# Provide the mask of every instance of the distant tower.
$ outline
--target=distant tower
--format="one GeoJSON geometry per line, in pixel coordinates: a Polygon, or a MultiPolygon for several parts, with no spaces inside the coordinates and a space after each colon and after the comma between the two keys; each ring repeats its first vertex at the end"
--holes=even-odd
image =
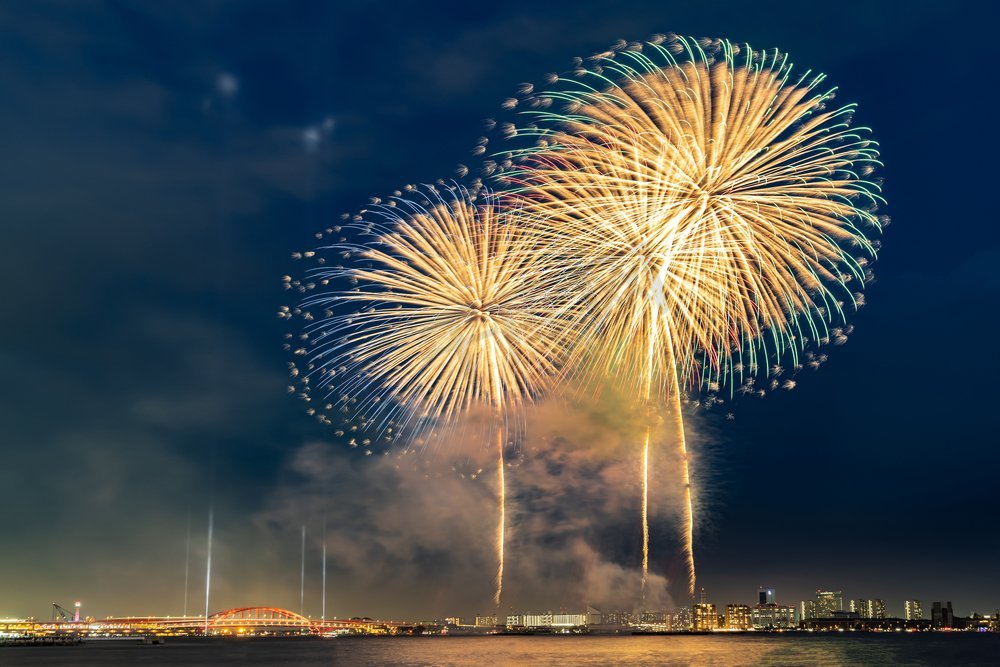
{"type": "Polygon", "coordinates": [[[774,590],[772,589],[759,588],[758,593],[758,604],[762,606],[775,603],[775,597],[774,590]]]}
{"type": "Polygon", "coordinates": [[[74,622],[80,622],[81,601],[76,601],[74,605],[75,607],[74,622]]]}
{"type": "Polygon", "coordinates": [[[904,603],[904,616],[905,620],[923,620],[923,615],[921,600],[906,600],[904,603]]]}

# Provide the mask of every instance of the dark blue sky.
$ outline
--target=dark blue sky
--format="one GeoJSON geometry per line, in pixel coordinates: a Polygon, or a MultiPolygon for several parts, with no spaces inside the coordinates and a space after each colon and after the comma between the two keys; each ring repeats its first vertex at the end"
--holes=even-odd
{"type": "MultiPolygon", "coordinates": [[[[873,283],[848,344],[827,350],[831,360],[792,391],[737,404],[733,423],[710,418],[710,511],[698,541],[700,580],[717,603],[751,600],[758,583],[777,587],[779,600],[793,603],[817,588],[843,588],[849,597],[883,597],[897,614],[905,597],[954,600],[957,614],[1000,607],[995,477],[1000,457],[994,433],[999,358],[991,335],[1000,320],[1000,227],[992,200],[998,150],[990,30],[1000,17],[990,3],[807,3],[533,2],[473,3],[261,2],[38,2],[0,6],[0,135],[2,326],[0,353],[0,506],[6,508],[0,554],[0,615],[47,614],[48,603],[83,598],[95,613],[180,612],[188,515],[193,515],[192,582],[201,574],[204,524],[213,468],[218,521],[218,606],[260,602],[298,607],[298,522],[284,504],[303,480],[303,451],[356,474],[322,488],[328,503],[393,502],[391,485],[372,496],[363,456],[340,447],[288,397],[277,307],[286,301],[279,277],[295,269],[288,257],[337,216],[407,183],[451,177],[502,100],[516,88],[612,42],[662,32],[722,37],[789,52],[799,67],[825,71],[882,144],[890,225],[873,283]]],[[[337,597],[334,614],[425,612],[417,591],[375,594],[360,589],[337,597]]],[[[425,578],[444,561],[426,554],[404,565],[425,578]]],[[[678,563],[664,544],[657,569],[676,576],[678,563]]],[[[428,614],[470,603],[442,596],[428,614]]],[[[609,546],[622,563],[634,556],[629,547],[609,546]]],[[[314,534],[317,514],[301,510],[314,534]]],[[[609,534],[630,541],[634,527],[609,534]]],[[[337,539],[355,540],[346,526],[337,539]]]]}

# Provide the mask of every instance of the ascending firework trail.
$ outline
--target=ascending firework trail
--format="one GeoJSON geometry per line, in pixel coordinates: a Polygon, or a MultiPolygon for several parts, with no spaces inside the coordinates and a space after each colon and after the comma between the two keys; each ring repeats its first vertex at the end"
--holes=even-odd
{"type": "Polygon", "coordinates": [[[378,430],[390,424],[405,432],[425,423],[442,426],[474,413],[489,414],[489,442],[496,447],[498,516],[496,539],[497,567],[495,603],[499,605],[503,582],[505,517],[504,450],[511,424],[516,424],[523,407],[546,387],[558,355],[555,309],[547,294],[534,288],[546,257],[536,252],[519,224],[525,217],[517,210],[501,211],[488,191],[475,195],[460,186],[415,187],[369,209],[339,231],[345,235],[340,244],[318,250],[317,258],[346,256],[351,267],[318,266],[310,274],[311,293],[296,311],[311,323],[306,326],[307,343],[299,353],[308,359],[304,381],[354,407],[378,430]],[[312,311],[325,313],[315,320],[312,311]]]}
{"type": "MultiPolygon", "coordinates": [[[[610,377],[631,395],[641,396],[650,410],[668,410],[675,428],[684,498],[683,544],[687,562],[689,591],[694,592],[693,507],[682,408],[686,396],[725,383],[734,388],[788,354],[796,365],[804,346],[829,339],[831,328],[859,303],[850,283],[861,286],[877,247],[879,187],[867,178],[878,164],[877,146],[865,128],[849,129],[854,105],[827,108],[835,90],[823,86],[824,75],[807,72],[795,75],[787,55],[720,40],[659,36],[645,43],[617,43],[611,50],[577,62],[569,73],[549,76],[543,90],[526,84],[503,107],[516,110],[518,122],[499,125],[506,140],[485,166],[534,220],[533,228],[545,250],[564,264],[560,288],[576,302],[568,371],[591,382],[610,377]]],[[[647,427],[642,453],[643,593],[648,572],[648,479],[651,431],[647,427]]]]}

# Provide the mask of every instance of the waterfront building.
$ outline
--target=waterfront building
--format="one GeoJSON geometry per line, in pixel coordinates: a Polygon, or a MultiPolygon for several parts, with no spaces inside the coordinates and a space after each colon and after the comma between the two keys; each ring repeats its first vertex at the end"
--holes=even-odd
{"type": "Polygon", "coordinates": [[[538,614],[524,614],[523,617],[522,625],[526,627],[551,627],[553,624],[553,615],[550,611],[546,613],[538,614]]]}
{"type": "Polygon", "coordinates": [[[718,615],[715,605],[707,602],[702,602],[693,606],[692,611],[692,627],[694,631],[712,631],[717,629],[718,625],[718,615]]]}
{"type": "Polygon", "coordinates": [[[475,620],[475,625],[481,627],[495,627],[497,624],[497,614],[489,614],[487,615],[476,615],[475,620]]]}
{"type": "Polygon", "coordinates": [[[557,614],[551,614],[552,624],[553,627],[577,627],[587,625],[587,614],[574,614],[561,612],[557,614]]]}
{"type": "Polygon", "coordinates": [[[601,614],[601,623],[605,625],[618,625],[625,626],[633,624],[636,618],[633,613],[626,611],[614,611],[601,614]]]}
{"type": "Polygon", "coordinates": [[[660,625],[669,624],[670,615],[665,611],[645,611],[640,613],[640,623],[646,625],[660,625]]]}
{"type": "Polygon", "coordinates": [[[790,606],[773,603],[758,605],[750,611],[751,621],[751,626],[755,630],[790,629],[796,627],[795,614],[795,609],[790,606]]]}
{"type": "Polygon", "coordinates": [[[859,599],[850,601],[850,611],[858,614],[858,617],[864,619],[882,619],[886,618],[886,610],[884,600],[880,599],[869,600],[859,599]]]}
{"type": "Polygon", "coordinates": [[[805,600],[800,603],[800,620],[804,621],[811,619],[816,618],[816,606],[814,600],[805,600]]]}
{"type": "Polygon", "coordinates": [[[965,619],[964,628],[969,631],[986,632],[996,632],[1000,631],[1000,610],[996,610],[992,616],[985,616],[976,612],[965,619]]]}
{"type": "Polygon", "coordinates": [[[822,591],[818,590],[816,594],[815,607],[815,618],[830,618],[834,616],[834,612],[844,611],[842,591],[822,591]]]}
{"type": "Polygon", "coordinates": [[[758,602],[750,612],[750,626],[755,630],[789,629],[796,627],[795,609],[790,606],[777,604],[774,589],[759,588],[758,593],[758,602]]]}
{"type": "Polygon", "coordinates": [[[932,626],[935,628],[949,628],[954,627],[954,615],[951,601],[944,602],[934,601],[932,607],[932,626]]]}
{"type": "Polygon", "coordinates": [[[751,611],[749,605],[739,604],[727,604],[725,612],[724,628],[728,630],[737,630],[742,631],[749,630],[751,626],[751,611]]]}
{"type": "Polygon", "coordinates": [[[676,631],[688,631],[692,629],[693,625],[693,616],[691,607],[681,607],[672,618],[671,626],[671,630],[676,631]]]}
{"type": "Polygon", "coordinates": [[[587,625],[588,618],[586,614],[554,613],[550,611],[542,613],[528,613],[507,615],[506,627],[543,628],[565,628],[583,626],[587,625]]]}
{"type": "Polygon", "coordinates": [[[930,621],[924,620],[907,621],[897,618],[875,619],[860,619],[856,613],[845,611],[835,613],[834,617],[808,619],[802,623],[801,627],[808,630],[821,631],[856,631],[869,632],[876,631],[880,632],[897,631],[924,631],[930,629],[930,621]]]}
{"type": "Polygon", "coordinates": [[[920,600],[906,600],[904,603],[904,619],[909,621],[912,620],[919,620],[923,619],[922,605],[920,600]]]}

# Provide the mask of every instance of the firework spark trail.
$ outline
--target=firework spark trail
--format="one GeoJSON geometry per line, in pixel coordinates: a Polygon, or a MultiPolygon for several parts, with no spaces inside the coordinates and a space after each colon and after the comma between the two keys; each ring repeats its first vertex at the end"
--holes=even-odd
{"type": "MultiPolygon", "coordinates": [[[[688,578],[688,595],[694,596],[696,581],[696,571],[694,549],[694,514],[688,449],[681,402],[682,393],[672,338],[671,327],[667,327],[666,332],[668,339],[667,351],[669,356],[668,363],[671,370],[669,378],[671,382],[668,393],[671,400],[670,411],[674,424],[681,470],[681,480],[683,491],[682,546],[685,558],[688,578]]],[[[661,301],[657,296],[656,301],[661,301]]]]}
{"type": "Polygon", "coordinates": [[[688,577],[688,594],[694,596],[696,581],[696,572],[694,550],[694,514],[688,450],[681,401],[681,389],[679,383],[679,378],[675,370],[673,377],[673,384],[671,413],[674,420],[674,426],[678,439],[678,451],[680,455],[681,477],[683,488],[683,549],[685,554],[688,577]]]}
{"type": "MultiPolygon", "coordinates": [[[[644,604],[648,578],[649,558],[649,533],[648,510],[649,480],[649,456],[651,432],[651,428],[647,420],[645,438],[642,453],[642,488],[641,492],[642,556],[640,592],[640,599],[644,604]]],[[[645,403],[648,409],[651,398],[653,375],[651,371],[646,373],[645,392],[645,403]]],[[[652,335],[647,340],[647,368],[651,369],[655,350],[655,345],[652,335]]]]}
{"type": "MultiPolygon", "coordinates": [[[[567,270],[558,287],[575,296],[579,326],[569,328],[574,339],[566,368],[591,387],[610,376],[626,392],[646,396],[649,409],[662,405],[674,415],[685,507],[683,538],[689,572],[689,591],[694,592],[693,503],[682,409],[684,395],[725,383],[732,389],[788,354],[796,365],[805,346],[830,339],[831,326],[845,319],[844,309],[856,306],[877,246],[863,229],[880,230],[878,185],[866,178],[879,165],[876,142],[867,137],[867,128],[849,129],[854,105],[827,109],[835,89],[819,90],[825,76],[808,72],[794,77],[788,57],[776,51],[758,51],[722,40],[669,37],[618,46],[563,75],[550,75],[548,89],[523,88],[523,95],[504,106],[521,110],[523,122],[499,125],[508,144],[485,166],[537,221],[534,230],[549,253],[560,258],[567,270]]],[[[648,563],[647,517],[643,517],[644,580],[648,563]]],[[[644,464],[643,496],[645,510],[649,473],[644,464]]]]}
{"type": "Polygon", "coordinates": [[[641,591],[643,602],[645,599],[645,593],[648,575],[649,551],[648,499],[649,478],[648,474],[649,468],[649,454],[650,430],[648,426],[647,427],[643,449],[642,466],[642,495],[641,508],[642,530],[642,564],[641,591]]]}
{"type": "Polygon", "coordinates": [[[496,588],[494,598],[495,607],[499,608],[501,599],[504,570],[505,529],[506,491],[504,463],[504,445],[503,430],[498,428],[497,435],[498,459],[497,463],[498,483],[498,501],[499,513],[496,543],[498,566],[496,580],[496,588]]]}
{"type": "Polygon", "coordinates": [[[496,429],[498,464],[497,582],[494,600],[499,604],[503,578],[505,515],[504,444],[508,436],[508,418],[517,419],[523,406],[547,387],[560,354],[559,306],[539,287],[538,276],[553,271],[551,257],[537,251],[535,239],[525,233],[522,211],[501,208],[489,192],[476,195],[458,186],[424,186],[376,205],[350,224],[356,236],[369,238],[369,243],[340,244],[322,249],[324,255],[358,259],[351,268],[321,266],[310,271],[313,288],[346,282],[358,285],[352,289],[321,290],[305,299],[297,314],[307,320],[305,343],[297,352],[308,359],[299,382],[309,391],[321,390],[342,406],[361,411],[375,428],[400,430],[447,423],[478,409],[490,414],[489,430],[496,429]],[[343,314],[344,303],[357,305],[358,312],[343,314]],[[325,313],[313,322],[312,310],[325,313]]]}

